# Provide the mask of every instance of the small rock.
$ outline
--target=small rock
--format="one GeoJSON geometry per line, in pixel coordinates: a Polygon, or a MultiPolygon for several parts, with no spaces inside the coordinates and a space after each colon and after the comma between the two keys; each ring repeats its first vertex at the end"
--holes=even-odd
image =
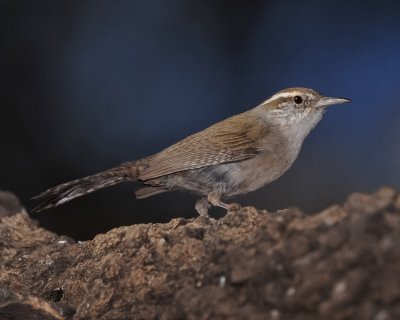
{"type": "Polygon", "coordinates": [[[10,192],[0,190],[0,218],[2,217],[16,215],[14,214],[20,213],[24,210],[17,196],[10,192]]]}

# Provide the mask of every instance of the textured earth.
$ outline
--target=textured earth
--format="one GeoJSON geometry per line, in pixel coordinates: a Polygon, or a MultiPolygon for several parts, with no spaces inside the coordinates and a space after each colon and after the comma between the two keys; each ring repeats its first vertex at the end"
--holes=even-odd
{"type": "Polygon", "coordinates": [[[218,220],[201,217],[189,220],[175,219],[166,224],[147,224],[116,228],[89,241],[76,243],[71,239],[43,229],[23,211],[15,214],[16,205],[0,205],[4,213],[0,219],[0,319],[291,319],[368,319],[379,320],[400,319],[400,197],[393,189],[383,188],[374,194],[352,194],[343,205],[335,205],[313,215],[307,215],[294,208],[273,212],[268,212],[249,207],[233,212],[218,220]]]}

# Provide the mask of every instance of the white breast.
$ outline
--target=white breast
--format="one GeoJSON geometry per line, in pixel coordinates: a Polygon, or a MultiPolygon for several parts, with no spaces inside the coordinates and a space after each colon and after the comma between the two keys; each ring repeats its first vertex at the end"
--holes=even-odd
{"type": "Polygon", "coordinates": [[[230,168],[229,175],[232,180],[242,184],[242,188],[249,192],[257,189],[279,178],[284,172],[288,170],[296,159],[299,153],[304,140],[310,132],[322,118],[323,111],[317,112],[314,110],[308,117],[302,118],[299,116],[294,116],[284,119],[277,117],[274,118],[274,125],[279,126],[283,138],[281,145],[272,146],[266,146],[265,149],[269,151],[262,155],[255,158],[238,163],[230,168]]]}

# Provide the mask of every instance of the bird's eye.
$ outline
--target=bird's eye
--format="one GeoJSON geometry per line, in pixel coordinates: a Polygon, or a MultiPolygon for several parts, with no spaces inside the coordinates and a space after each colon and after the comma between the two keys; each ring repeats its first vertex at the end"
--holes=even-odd
{"type": "Polygon", "coordinates": [[[302,97],[300,96],[295,96],[294,98],[294,102],[297,104],[301,104],[303,101],[302,97]]]}

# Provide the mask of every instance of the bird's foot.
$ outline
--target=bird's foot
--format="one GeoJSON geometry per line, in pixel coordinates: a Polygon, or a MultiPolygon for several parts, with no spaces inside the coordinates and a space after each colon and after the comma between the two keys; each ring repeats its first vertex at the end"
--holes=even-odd
{"type": "Polygon", "coordinates": [[[228,210],[229,205],[221,201],[221,196],[218,194],[214,192],[210,192],[207,197],[208,201],[211,205],[223,208],[227,210],[228,210]]]}
{"type": "Polygon", "coordinates": [[[210,192],[208,196],[208,202],[212,204],[211,205],[223,208],[227,210],[228,211],[236,211],[240,210],[241,206],[239,204],[235,203],[228,204],[221,201],[220,197],[221,196],[213,192],[210,192]]]}

